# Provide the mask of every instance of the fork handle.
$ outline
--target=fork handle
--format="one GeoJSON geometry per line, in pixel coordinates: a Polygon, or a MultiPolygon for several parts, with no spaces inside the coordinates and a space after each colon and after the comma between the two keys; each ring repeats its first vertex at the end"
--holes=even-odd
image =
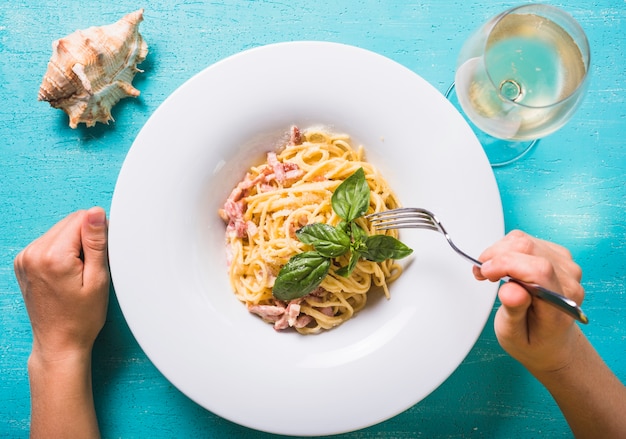
{"type": "Polygon", "coordinates": [[[502,280],[506,282],[513,282],[518,284],[527,290],[533,296],[543,300],[565,312],[583,324],[588,324],[588,319],[580,307],[573,300],[540,286],[540,285],[529,283],[513,278],[506,276],[502,280]]]}

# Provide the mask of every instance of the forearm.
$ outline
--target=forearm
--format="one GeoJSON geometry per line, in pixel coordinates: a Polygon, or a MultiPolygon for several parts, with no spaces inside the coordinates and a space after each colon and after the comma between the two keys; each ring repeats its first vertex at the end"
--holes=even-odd
{"type": "Polygon", "coordinates": [[[626,437],[626,388],[611,371],[581,331],[577,338],[575,353],[570,364],[558,371],[544,372],[535,372],[531,371],[552,395],[559,406],[577,439],[590,438],[598,438],[609,439],[626,437]]]}
{"type": "Polygon", "coordinates": [[[51,361],[43,359],[35,351],[29,358],[28,367],[31,390],[31,438],[53,437],[58,438],[100,438],[94,405],[91,380],[91,352],[86,352],[51,361]]]}

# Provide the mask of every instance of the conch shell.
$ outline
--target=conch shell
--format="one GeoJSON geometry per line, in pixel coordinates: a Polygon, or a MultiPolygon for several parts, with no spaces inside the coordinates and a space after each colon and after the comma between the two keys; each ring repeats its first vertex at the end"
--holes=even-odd
{"type": "Polygon", "coordinates": [[[136,72],[143,72],[136,66],[144,60],[148,52],[147,45],[138,31],[139,24],[143,19],[143,8],[123,17],[118,22],[108,25],[80,30],[53,42],[53,54],[39,90],[38,100],[49,102],[52,107],[62,109],[68,114],[70,128],[76,128],[81,121],[88,127],[94,126],[96,122],[107,123],[113,119],[110,110],[120,99],[130,96],[136,97],[141,93],[131,85],[136,72]]]}

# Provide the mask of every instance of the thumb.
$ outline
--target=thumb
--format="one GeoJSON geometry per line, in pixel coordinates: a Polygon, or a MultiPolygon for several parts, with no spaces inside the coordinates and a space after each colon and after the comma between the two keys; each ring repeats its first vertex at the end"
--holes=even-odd
{"type": "Polygon", "coordinates": [[[81,240],[84,258],[84,283],[88,282],[92,277],[99,272],[106,271],[108,277],[107,233],[108,235],[108,228],[105,211],[99,207],[93,207],[86,212],[81,229],[81,240]]]}
{"type": "Polygon", "coordinates": [[[507,282],[500,287],[498,294],[502,306],[497,310],[495,321],[495,331],[498,338],[501,342],[505,340],[513,340],[521,338],[526,339],[528,328],[527,313],[532,301],[530,294],[522,287],[512,282],[507,282]]]}
{"type": "Polygon", "coordinates": [[[509,318],[517,323],[518,320],[523,319],[525,320],[528,309],[532,302],[532,298],[528,292],[521,286],[511,282],[507,282],[502,285],[498,293],[499,298],[508,315],[509,318]]]}

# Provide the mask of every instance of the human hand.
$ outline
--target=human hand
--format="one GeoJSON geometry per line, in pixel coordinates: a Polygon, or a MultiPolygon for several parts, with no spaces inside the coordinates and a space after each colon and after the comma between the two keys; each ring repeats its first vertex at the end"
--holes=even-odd
{"type": "MultiPolygon", "coordinates": [[[[582,333],[571,317],[555,309],[550,305],[534,298],[521,286],[512,282],[501,285],[498,295],[502,305],[497,311],[494,324],[496,335],[500,344],[511,356],[519,361],[533,374],[555,371],[567,366],[572,360],[576,345],[582,333]]],[[[534,238],[520,231],[514,231],[486,250],[479,258],[483,263],[482,268],[474,267],[474,274],[477,279],[496,281],[507,275],[511,276],[526,282],[539,284],[572,299],[580,305],[584,297],[584,290],[580,283],[582,275],[581,269],[572,259],[570,252],[565,248],[553,243],[534,238]]]]}
{"type": "Polygon", "coordinates": [[[33,242],[18,254],[14,262],[15,273],[22,292],[33,330],[33,355],[44,361],[57,361],[76,354],[81,355],[90,354],[94,341],[104,324],[106,316],[110,278],[107,255],[107,226],[106,215],[103,209],[95,207],[87,211],[79,211],[72,213],[52,227],[48,232],[33,242]]]}

